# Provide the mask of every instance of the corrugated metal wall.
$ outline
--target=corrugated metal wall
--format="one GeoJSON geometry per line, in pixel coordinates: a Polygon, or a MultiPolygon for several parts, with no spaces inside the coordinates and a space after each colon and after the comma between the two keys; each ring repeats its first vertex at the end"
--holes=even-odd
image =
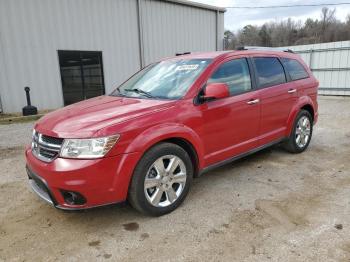
{"type": "Polygon", "coordinates": [[[217,23],[218,29],[217,27],[218,33],[218,39],[217,50],[225,50],[224,35],[224,13],[222,12],[217,12],[218,18],[218,25],[217,23]]]}
{"type": "Polygon", "coordinates": [[[317,44],[293,46],[288,47],[300,55],[309,66],[315,76],[320,82],[319,94],[330,95],[350,95],[350,41],[342,41],[340,42],[336,42],[317,44]]]}
{"type": "Polygon", "coordinates": [[[205,51],[221,49],[215,42],[223,38],[223,12],[158,0],[0,0],[0,94],[3,112],[19,112],[26,103],[24,90],[24,86],[30,86],[32,102],[39,110],[63,107],[63,97],[57,50],[102,51],[105,87],[107,93],[111,92],[115,87],[139,69],[143,60],[145,65],[162,57],[173,55],[177,52],[190,51],[205,51]],[[139,36],[138,2],[140,2],[140,8],[143,25],[142,40],[139,36]],[[140,52],[139,40],[144,42],[142,48],[145,53],[140,52]],[[218,28],[222,35],[216,35],[218,28]]]}
{"type": "Polygon", "coordinates": [[[145,63],[147,64],[166,56],[172,55],[178,52],[195,51],[205,51],[216,50],[216,12],[215,12],[163,1],[146,0],[142,1],[143,21],[145,63]]]}
{"type": "Polygon", "coordinates": [[[80,50],[103,51],[103,60],[106,91],[109,91],[112,85],[120,82],[134,72],[139,69],[139,53],[133,50],[138,50],[138,28],[136,16],[136,1],[124,0],[105,0],[101,1],[91,0],[8,0],[0,0],[0,29],[4,66],[1,71],[5,70],[6,78],[0,78],[2,105],[5,112],[18,112],[26,104],[25,95],[23,89],[26,85],[31,87],[32,103],[40,109],[49,109],[61,107],[63,103],[63,98],[57,50],[80,50]]]}

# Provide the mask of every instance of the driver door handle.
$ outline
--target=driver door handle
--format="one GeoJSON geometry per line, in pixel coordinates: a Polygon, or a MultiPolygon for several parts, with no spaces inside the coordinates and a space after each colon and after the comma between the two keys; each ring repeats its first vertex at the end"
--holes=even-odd
{"type": "Polygon", "coordinates": [[[258,99],[253,99],[255,100],[250,100],[246,103],[249,105],[253,105],[258,103],[261,101],[258,99]]]}
{"type": "Polygon", "coordinates": [[[294,93],[298,90],[294,89],[290,89],[289,88],[288,93],[292,94],[290,93],[294,93]]]}

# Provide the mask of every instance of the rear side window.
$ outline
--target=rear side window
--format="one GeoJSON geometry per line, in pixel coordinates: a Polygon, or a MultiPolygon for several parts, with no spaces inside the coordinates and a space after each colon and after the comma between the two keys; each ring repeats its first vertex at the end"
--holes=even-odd
{"type": "Polygon", "coordinates": [[[258,84],[260,88],[276,85],[281,84],[286,82],[286,78],[283,67],[278,59],[279,58],[271,57],[257,57],[253,59],[255,66],[258,80],[258,84]]]}
{"type": "Polygon", "coordinates": [[[240,59],[236,59],[226,62],[219,66],[219,67],[213,74],[208,81],[208,83],[225,83],[229,86],[230,96],[239,94],[244,93],[252,89],[250,74],[249,69],[246,58],[242,58],[240,59]]]}
{"type": "Polygon", "coordinates": [[[303,79],[309,77],[308,73],[300,62],[294,59],[282,58],[281,60],[286,69],[289,74],[291,78],[291,80],[296,80],[303,79]]]}

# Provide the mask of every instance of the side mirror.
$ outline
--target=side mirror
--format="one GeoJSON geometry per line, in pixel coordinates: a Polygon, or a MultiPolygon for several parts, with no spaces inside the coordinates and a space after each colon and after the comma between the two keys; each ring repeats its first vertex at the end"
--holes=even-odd
{"type": "Polygon", "coordinates": [[[225,98],[230,96],[228,85],[224,83],[211,83],[207,84],[204,91],[204,95],[201,97],[203,101],[209,101],[211,100],[225,98]]]}

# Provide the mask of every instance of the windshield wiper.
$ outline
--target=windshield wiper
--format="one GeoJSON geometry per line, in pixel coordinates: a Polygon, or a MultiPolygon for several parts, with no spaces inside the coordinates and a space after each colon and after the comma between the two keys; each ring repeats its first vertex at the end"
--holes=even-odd
{"type": "Polygon", "coordinates": [[[149,98],[153,98],[156,96],[154,96],[149,92],[136,88],[134,89],[124,89],[124,91],[131,92],[135,92],[135,93],[143,95],[149,98]]]}
{"type": "Polygon", "coordinates": [[[118,92],[118,94],[114,94],[116,93],[114,92],[110,95],[115,96],[125,97],[125,94],[122,94],[120,90],[120,87],[117,87],[116,89],[118,92]]]}

